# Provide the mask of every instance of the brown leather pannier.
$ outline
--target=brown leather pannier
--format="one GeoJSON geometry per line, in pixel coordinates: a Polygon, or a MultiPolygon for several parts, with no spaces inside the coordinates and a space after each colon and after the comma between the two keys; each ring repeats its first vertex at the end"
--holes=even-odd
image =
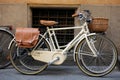
{"type": "Polygon", "coordinates": [[[15,37],[17,44],[19,47],[30,48],[34,47],[35,46],[37,42],[39,37],[39,33],[40,33],[38,29],[39,28],[17,28],[16,30],[15,37]]]}

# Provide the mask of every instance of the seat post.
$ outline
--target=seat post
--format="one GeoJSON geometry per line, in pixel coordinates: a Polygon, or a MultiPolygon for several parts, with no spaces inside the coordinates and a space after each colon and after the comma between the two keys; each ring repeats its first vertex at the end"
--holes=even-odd
{"type": "Polygon", "coordinates": [[[55,46],[52,36],[52,35],[50,31],[49,27],[47,27],[48,34],[50,39],[49,38],[50,42],[51,47],[52,45],[52,50],[55,50],[56,49],[55,46]]]}

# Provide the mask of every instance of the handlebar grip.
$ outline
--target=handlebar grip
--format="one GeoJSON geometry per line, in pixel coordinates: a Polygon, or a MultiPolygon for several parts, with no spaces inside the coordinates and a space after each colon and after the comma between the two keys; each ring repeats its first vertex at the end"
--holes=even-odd
{"type": "Polygon", "coordinates": [[[78,13],[74,13],[72,16],[72,17],[76,17],[80,15],[78,13]]]}

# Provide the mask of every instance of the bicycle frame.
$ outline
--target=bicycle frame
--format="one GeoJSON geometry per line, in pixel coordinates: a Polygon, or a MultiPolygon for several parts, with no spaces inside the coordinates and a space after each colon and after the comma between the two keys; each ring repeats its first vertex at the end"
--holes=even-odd
{"type": "Polygon", "coordinates": [[[93,56],[98,56],[96,54],[96,50],[94,46],[91,46],[91,45],[87,37],[88,36],[96,34],[94,33],[90,33],[87,25],[87,22],[86,22],[81,26],[70,27],[58,28],[52,28],[54,27],[51,28],[47,27],[47,31],[46,31],[43,36],[45,39],[45,37],[48,33],[49,37],[49,41],[48,39],[46,39],[47,43],[48,41],[51,48],[51,51],[61,50],[59,49],[64,48],[62,52],[62,54],[67,54],[67,50],[68,52],[78,41],[82,41],[83,39],[87,39],[86,40],[88,44],[88,45],[93,53],[93,56]],[[79,33],[78,33],[76,37],[74,37],[74,39],[70,41],[67,45],[59,46],[55,33],[55,31],[62,30],[68,30],[69,29],[81,29],[79,33]],[[54,37],[55,40],[53,40],[54,37]],[[52,37],[53,35],[53,39],[52,37]]]}
{"type": "MultiPolygon", "coordinates": [[[[85,22],[82,26],[68,27],[60,28],[56,28],[50,27],[52,28],[47,27],[47,31],[42,35],[43,34],[40,34],[42,37],[43,38],[47,41],[50,47],[51,51],[46,51],[38,50],[34,50],[38,47],[36,46],[39,46],[40,40],[30,53],[32,57],[36,60],[48,63],[49,64],[54,64],[59,65],[61,64],[66,60],[67,54],[68,51],[77,44],[77,45],[76,46],[78,45],[77,43],[81,42],[84,38],[85,39],[89,47],[93,54],[87,54],[87,55],[95,57],[97,57],[97,51],[93,43],[88,40],[88,36],[96,34],[94,33],[90,33],[87,25],[87,22],[85,22]],[[59,46],[56,35],[55,36],[55,31],[62,30],[68,30],[71,29],[81,29],[79,33],[75,36],[73,40],[70,41],[67,45],[59,46]],[[49,38],[45,37],[47,36],[48,33],[49,38]],[[54,40],[52,39],[54,38],[54,40]],[[52,37],[53,35],[53,38],[52,37]]],[[[15,37],[10,43],[8,48],[9,50],[12,44],[15,41],[15,37]]],[[[73,56],[74,58],[76,51],[75,53],[75,49],[77,48],[75,47],[73,56]]],[[[82,55],[86,55],[85,53],[82,55]]]]}

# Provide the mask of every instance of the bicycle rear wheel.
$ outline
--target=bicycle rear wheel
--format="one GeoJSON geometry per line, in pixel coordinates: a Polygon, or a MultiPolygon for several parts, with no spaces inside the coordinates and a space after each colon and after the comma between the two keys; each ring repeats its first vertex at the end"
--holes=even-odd
{"type": "Polygon", "coordinates": [[[79,68],[85,73],[90,76],[103,76],[111,72],[114,68],[116,64],[117,60],[117,52],[116,48],[112,42],[107,38],[100,35],[93,35],[88,37],[89,41],[92,41],[93,42],[95,47],[97,50],[97,57],[93,57],[92,54],[92,52],[88,46],[88,45],[85,39],[80,43],[78,45],[76,49],[77,54],[75,56],[76,61],[79,68]]]}
{"type": "MultiPolygon", "coordinates": [[[[48,63],[41,62],[34,59],[33,58],[31,55],[32,54],[30,54],[33,49],[34,48],[23,48],[15,46],[16,44],[17,43],[13,43],[11,49],[10,59],[12,63],[12,64],[16,70],[23,74],[36,74],[41,72],[47,68],[48,67],[48,63]],[[16,56],[15,60],[13,59],[11,55],[14,55],[12,54],[16,54],[16,56]]],[[[39,39],[38,44],[39,44],[37,48],[34,50],[50,50],[50,47],[46,40],[40,36],[39,39]]]]}
{"type": "Polygon", "coordinates": [[[4,68],[10,65],[10,55],[9,57],[10,50],[8,48],[10,42],[13,38],[14,37],[11,32],[8,31],[3,29],[0,29],[0,68],[4,68]]]}

